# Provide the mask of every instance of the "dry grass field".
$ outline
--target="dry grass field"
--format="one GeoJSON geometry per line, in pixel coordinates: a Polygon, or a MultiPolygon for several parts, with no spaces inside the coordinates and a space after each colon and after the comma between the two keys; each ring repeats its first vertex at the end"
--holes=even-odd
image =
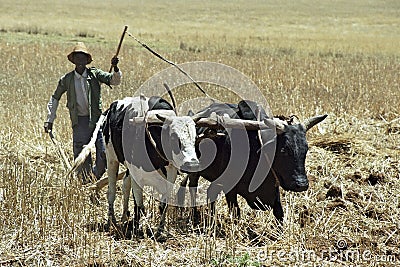
{"type": "MultiPolygon", "coordinates": [[[[400,52],[400,2],[396,0],[376,1],[363,0],[355,1],[272,1],[177,1],[56,1],[0,0],[0,56],[2,67],[0,78],[0,266],[297,266],[398,266],[400,262],[400,52]],[[187,212],[182,215],[170,208],[167,228],[170,236],[166,242],[159,243],[150,238],[126,240],[118,239],[98,229],[107,220],[106,188],[100,192],[98,205],[92,204],[89,190],[67,175],[57,150],[43,129],[47,102],[61,76],[74,68],[65,58],[75,41],[84,41],[94,57],[93,65],[107,70],[124,25],[129,25],[129,31],[170,60],[181,63],[199,60],[224,63],[241,71],[253,80],[268,100],[274,114],[295,114],[301,119],[318,114],[327,113],[329,118],[307,134],[310,148],[305,166],[311,183],[309,190],[302,193],[281,192],[285,215],[283,227],[277,226],[271,212],[253,211],[241,200],[242,219],[234,224],[222,197],[217,204],[221,229],[199,232],[186,223],[187,212]]],[[[143,82],[169,65],[155,57],[127,36],[120,53],[120,67],[124,74],[123,84],[112,89],[103,86],[103,101],[106,108],[113,100],[132,95],[143,82]]],[[[61,102],[55,124],[56,137],[72,161],[72,133],[64,96],[61,102]]],[[[145,228],[153,228],[158,220],[157,201],[146,196],[147,213],[142,222],[145,228]]],[[[178,91],[177,99],[181,102],[196,96],[197,92],[191,86],[178,91]]],[[[212,90],[212,95],[224,100],[224,92],[212,90]]],[[[115,204],[120,215],[121,190],[115,204]]]]}

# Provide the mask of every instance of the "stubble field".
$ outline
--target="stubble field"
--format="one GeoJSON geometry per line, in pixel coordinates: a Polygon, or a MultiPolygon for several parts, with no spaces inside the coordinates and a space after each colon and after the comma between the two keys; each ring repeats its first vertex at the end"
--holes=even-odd
{"type": "MultiPolygon", "coordinates": [[[[0,56],[3,68],[0,74],[0,220],[0,266],[351,266],[397,266],[400,262],[400,205],[399,201],[400,187],[400,55],[398,49],[400,42],[400,4],[396,1],[318,1],[270,1],[175,1],[125,1],[103,1],[99,3],[71,1],[15,1],[11,4],[0,0],[0,56]],[[218,219],[222,226],[219,231],[199,232],[186,223],[187,211],[181,216],[177,210],[170,209],[167,227],[170,237],[161,244],[150,238],[125,240],[115,238],[97,228],[107,220],[106,188],[100,192],[98,205],[91,203],[89,190],[67,175],[57,150],[43,130],[47,102],[62,75],[73,69],[66,57],[75,41],[85,41],[94,59],[92,65],[107,70],[123,28],[127,23],[130,32],[168,59],[177,63],[196,61],[219,62],[235,68],[251,78],[262,92],[275,115],[295,114],[301,119],[318,114],[328,113],[328,118],[307,134],[310,147],[306,163],[310,184],[309,190],[302,193],[281,192],[285,216],[283,227],[277,226],[271,212],[253,211],[241,200],[242,218],[238,223],[232,222],[223,197],[218,200],[218,219]]],[[[111,89],[103,85],[103,103],[106,108],[113,100],[133,95],[142,83],[169,65],[152,55],[127,35],[120,53],[120,67],[124,75],[122,84],[111,89]]],[[[56,137],[72,161],[72,133],[64,96],[61,102],[55,124],[56,137]]],[[[147,213],[141,224],[148,228],[154,227],[158,219],[157,202],[146,196],[147,213]]],[[[176,91],[179,103],[200,95],[193,87],[187,86],[176,91]]],[[[210,95],[225,101],[233,100],[221,90],[210,89],[210,95]]],[[[120,213],[121,190],[115,203],[120,213]]]]}

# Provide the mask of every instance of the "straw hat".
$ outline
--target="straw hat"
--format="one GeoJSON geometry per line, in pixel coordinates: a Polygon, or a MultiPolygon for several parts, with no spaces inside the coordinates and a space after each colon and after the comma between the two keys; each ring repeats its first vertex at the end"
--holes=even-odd
{"type": "Polygon", "coordinates": [[[88,57],[87,65],[88,64],[92,62],[92,57],[90,53],[88,51],[84,43],[82,42],[78,42],[74,47],[72,52],[67,56],[69,61],[70,61],[75,64],[73,61],[73,54],[79,52],[85,53],[88,57]]]}

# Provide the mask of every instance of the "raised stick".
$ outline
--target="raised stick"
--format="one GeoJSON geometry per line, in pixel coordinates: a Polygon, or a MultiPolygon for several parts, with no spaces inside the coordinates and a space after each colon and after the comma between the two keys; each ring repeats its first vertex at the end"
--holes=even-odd
{"type": "MultiPolygon", "coordinates": [[[[117,57],[119,54],[120,49],[122,45],[122,42],[124,38],[126,32],[128,28],[127,24],[126,26],[125,24],[124,30],[121,36],[118,47],[116,53],[114,57],[117,57]]],[[[112,64],[109,71],[110,73],[112,70],[112,66],[113,68],[112,64]]]]}

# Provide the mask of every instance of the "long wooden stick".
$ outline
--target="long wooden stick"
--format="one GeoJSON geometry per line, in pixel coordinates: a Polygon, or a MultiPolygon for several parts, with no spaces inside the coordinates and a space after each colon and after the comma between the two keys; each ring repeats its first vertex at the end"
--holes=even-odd
{"type": "MultiPolygon", "coordinates": [[[[119,54],[122,44],[122,42],[124,38],[126,32],[127,32],[128,27],[129,26],[125,25],[124,30],[121,36],[118,47],[116,53],[114,57],[117,57],[119,54]]],[[[111,72],[113,67],[112,64],[109,71],[110,72],[111,72]]]]}
{"type": "Polygon", "coordinates": [[[71,165],[65,154],[64,150],[61,148],[60,144],[55,138],[52,131],[50,131],[49,134],[50,139],[57,149],[63,161],[65,169],[67,170],[71,169],[71,165]]]}

